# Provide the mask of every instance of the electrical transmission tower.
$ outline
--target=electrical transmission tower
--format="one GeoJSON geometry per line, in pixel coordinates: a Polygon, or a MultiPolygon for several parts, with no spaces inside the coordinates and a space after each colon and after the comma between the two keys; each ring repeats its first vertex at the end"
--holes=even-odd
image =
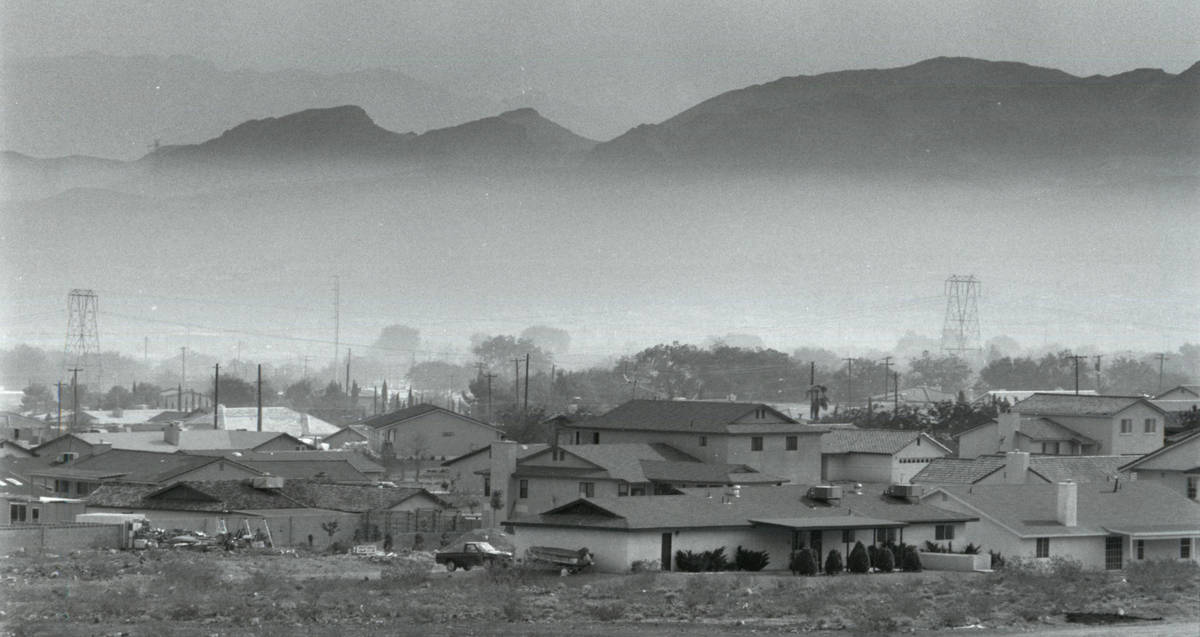
{"type": "Polygon", "coordinates": [[[968,352],[982,352],[978,307],[978,297],[980,292],[981,282],[972,275],[965,276],[951,275],[945,282],[946,310],[941,347],[944,352],[966,359],[968,352]]]}
{"type": "Polygon", "coordinates": [[[79,382],[100,389],[101,368],[99,338],[97,319],[98,313],[98,295],[91,289],[72,289],[68,296],[68,322],[66,340],[64,351],[64,375],[68,369],[80,369],[79,382]]]}

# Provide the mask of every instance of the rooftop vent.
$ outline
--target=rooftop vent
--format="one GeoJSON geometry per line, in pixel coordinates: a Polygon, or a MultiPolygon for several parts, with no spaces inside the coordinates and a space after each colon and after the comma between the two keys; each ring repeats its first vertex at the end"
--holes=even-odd
{"type": "Polygon", "coordinates": [[[922,485],[904,484],[892,484],[883,492],[888,496],[900,498],[920,498],[924,490],[922,485]]]}
{"type": "Polygon", "coordinates": [[[810,488],[807,492],[807,497],[814,500],[823,501],[841,500],[843,491],[842,486],[832,485],[818,485],[810,488]]]}

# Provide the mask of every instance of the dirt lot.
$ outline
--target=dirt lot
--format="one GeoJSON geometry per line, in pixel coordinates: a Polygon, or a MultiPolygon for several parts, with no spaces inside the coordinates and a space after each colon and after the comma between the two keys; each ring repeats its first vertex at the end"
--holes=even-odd
{"type": "Polygon", "coordinates": [[[0,633],[20,635],[284,635],[294,637],[336,634],[343,637],[372,634],[473,635],[701,635],[810,632],[835,634],[896,633],[932,634],[971,626],[971,635],[1023,633],[1102,634],[1192,634],[1199,617],[1200,570],[1193,564],[1157,563],[1116,573],[1089,573],[1063,562],[1043,571],[1018,566],[987,575],[937,572],[797,577],[784,573],[685,573],[585,574],[567,577],[517,568],[448,573],[436,567],[427,553],[386,561],[340,556],[171,551],[109,553],[96,551],[57,557],[12,557],[0,559],[0,633]],[[1117,613],[1163,619],[1159,621],[1084,627],[1067,623],[1067,612],[1117,613]]]}

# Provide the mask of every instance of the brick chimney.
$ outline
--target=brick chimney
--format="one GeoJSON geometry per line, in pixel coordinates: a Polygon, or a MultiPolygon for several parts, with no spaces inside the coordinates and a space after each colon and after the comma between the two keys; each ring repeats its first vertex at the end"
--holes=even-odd
{"type": "Polygon", "coordinates": [[[1057,483],[1056,500],[1056,520],[1061,524],[1068,527],[1073,527],[1077,526],[1077,503],[1078,497],[1077,492],[1078,488],[1076,483],[1068,481],[1057,483]]]}
{"type": "Polygon", "coordinates": [[[1030,462],[1030,453],[1021,451],[1010,451],[1005,454],[1004,479],[1004,484],[1025,484],[1030,462]]]}
{"type": "Polygon", "coordinates": [[[164,428],[164,441],[168,444],[176,446],[179,446],[179,441],[181,429],[179,423],[172,422],[164,428]]]}

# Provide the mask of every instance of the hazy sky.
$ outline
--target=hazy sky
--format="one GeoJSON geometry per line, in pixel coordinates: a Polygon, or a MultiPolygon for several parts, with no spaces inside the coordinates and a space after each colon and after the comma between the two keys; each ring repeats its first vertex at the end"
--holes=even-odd
{"type": "Polygon", "coordinates": [[[110,54],[186,54],[209,60],[224,68],[346,70],[390,66],[423,79],[452,83],[457,89],[502,97],[533,89],[571,100],[607,99],[654,122],[715,93],[784,76],[856,68],[898,66],[941,55],[1013,60],[1059,68],[1078,75],[1110,74],[1138,67],[1158,67],[1178,73],[1200,59],[1200,2],[1185,0],[1130,2],[1047,0],[966,1],[922,0],[711,2],[658,2],[616,0],[589,2],[514,0],[501,2],[397,1],[320,2],[313,0],[192,0],[185,2],[150,0],[3,1],[2,53],[17,56],[63,55],[92,51],[110,54]]]}

